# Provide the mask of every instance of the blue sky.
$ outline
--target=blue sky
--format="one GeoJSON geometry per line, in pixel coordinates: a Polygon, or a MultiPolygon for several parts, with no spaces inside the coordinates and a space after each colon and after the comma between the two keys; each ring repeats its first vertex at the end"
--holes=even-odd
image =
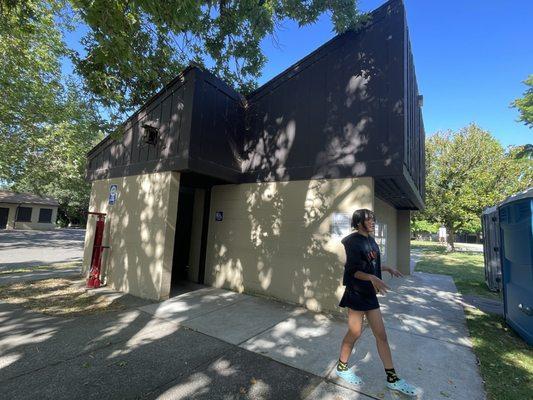
{"type": "MultiPolygon", "coordinates": [[[[457,130],[473,121],[490,132],[505,146],[532,143],[533,131],[517,120],[519,112],[509,106],[514,99],[521,97],[526,88],[522,82],[533,70],[533,0],[505,0],[404,0],[406,8],[419,89],[424,98],[423,114],[427,135],[440,130],[457,130]]],[[[266,38],[261,45],[268,60],[259,83],[264,83],[333,37],[332,25],[328,15],[323,15],[315,24],[301,28],[291,21],[286,21],[282,30],[277,33],[278,45],[271,38],[266,38]]],[[[359,0],[361,10],[370,11],[383,4],[385,0],[359,0]]],[[[66,39],[69,45],[79,49],[79,41],[83,27],[66,39]]],[[[69,71],[71,66],[65,65],[65,70],[69,71]]]]}

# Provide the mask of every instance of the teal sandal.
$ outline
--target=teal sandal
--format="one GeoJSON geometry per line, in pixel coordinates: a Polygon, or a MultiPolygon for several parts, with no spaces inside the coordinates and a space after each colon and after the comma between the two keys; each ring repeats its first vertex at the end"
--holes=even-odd
{"type": "Polygon", "coordinates": [[[418,391],[417,388],[407,382],[403,379],[399,379],[399,380],[393,383],[387,382],[387,386],[389,389],[397,391],[410,396],[416,396],[418,391]]]}
{"type": "Polygon", "coordinates": [[[363,383],[362,379],[353,372],[351,368],[345,371],[339,371],[336,369],[335,371],[337,376],[349,383],[355,385],[360,385],[363,383]]]}

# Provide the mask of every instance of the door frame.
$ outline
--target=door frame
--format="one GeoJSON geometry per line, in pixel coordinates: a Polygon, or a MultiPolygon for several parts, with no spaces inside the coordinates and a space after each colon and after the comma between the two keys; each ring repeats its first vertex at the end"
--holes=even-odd
{"type": "Polygon", "coordinates": [[[198,275],[198,283],[205,284],[205,278],[206,256],[210,215],[211,190],[211,186],[205,189],[204,200],[204,209],[202,221],[201,248],[200,246],[199,272],[198,275]]]}

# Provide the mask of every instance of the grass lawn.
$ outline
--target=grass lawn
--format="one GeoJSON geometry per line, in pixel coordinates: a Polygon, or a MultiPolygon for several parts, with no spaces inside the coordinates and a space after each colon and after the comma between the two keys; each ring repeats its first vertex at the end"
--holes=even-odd
{"type": "Polygon", "coordinates": [[[452,276],[459,291],[463,294],[468,294],[481,296],[496,300],[500,300],[500,294],[490,291],[485,283],[484,270],[484,261],[482,253],[474,252],[459,252],[447,253],[445,246],[430,242],[411,241],[411,248],[422,253],[423,257],[421,261],[417,263],[416,270],[423,272],[448,275],[452,276]]]}
{"type": "MultiPolygon", "coordinates": [[[[479,361],[482,376],[485,382],[485,389],[490,400],[510,400],[532,398],[533,388],[533,348],[529,346],[506,325],[504,319],[498,315],[485,313],[477,309],[465,308],[467,323],[474,347],[474,351],[479,361]]],[[[471,252],[447,253],[444,246],[435,243],[412,241],[412,250],[416,250],[422,254],[422,260],[416,264],[416,271],[449,275],[452,276],[459,291],[463,294],[471,294],[499,300],[499,295],[489,291],[484,281],[484,273],[483,254],[471,252]]]]}

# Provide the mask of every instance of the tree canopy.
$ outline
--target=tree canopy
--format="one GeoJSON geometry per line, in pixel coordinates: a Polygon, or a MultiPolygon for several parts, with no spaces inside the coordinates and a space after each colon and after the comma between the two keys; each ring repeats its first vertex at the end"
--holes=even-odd
{"type": "Polygon", "coordinates": [[[58,14],[67,15],[67,19],[82,24],[86,29],[81,41],[83,51],[70,50],[69,54],[88,91],[103,105],[121,117],[141,105],[152,95],[191,63],[198,64],[214,73],[245,94],[255,88],[266,58],[261,48],[261,41],[268,36],[276,40],[276,33],[285,20],[293,20],[301,26],[314,23],[325,12],[330,13],[334,29],[338,33],[357,27],[364,18],[357,8],[357,0],[313,0],[304,2],[299,0],[164,0],[137,0],[125,1],[103,0],[31,0],[27,1],[2,0],[3,6],[21,22],[32,18],[34,9],[46,4],[58,14]]]}
{"type": "Polygon", "coordinates": [[[481,211],[486,207],[494,205],[501,201],[507,196],[533,185],[533,164],[530,159],[517,157],[523,147],[512,147],[506,151],[496,139],[488,132],[483,130],[474,123],[456,132],[440,132],[429,137],[426,141],[426,209],[416,219],[423,219],[445,225],[449,234],[449,244],[453,249],[453,233],[460,231],[479,231],[481,211]]]}
{"type": "Polygon", "coordinates": [[[533,127],[533,73],[523,82],[529,87],[524,93],[523,97],[518,99],[514,101],[512,105],[518,109],[520,113],[520,121],[523,121],[529,128],[533,127]]]}
{"type": "Polygon", "coordinates": [[[266,60],[259,44],[270,34],[274,39],[284,20],[294,20],[301,26],[315,22],[322,13],[329,12],[336,32],[342,32],[357,25],[363,18],[358,12],[355,0],[314,0],[303,2],[299,0],[164,0],[135,0],[125,1],[103,0],[0,0],[0,89],[2,93],[0,110],[0,186],[17,191],[26,191],[58,198],[60,218],[65,222],[83,222],[82,211],[88,208],[90,186],[84,179],[86,153],[103,135],[102,128],[108,133],[133,109],[138,107],[191,63],[200,64],[243,92],[253,90],[266,60]],[[64,39],[78,26],[82,26],[81,50],[68,47],[64,39]],[[62,70],[62,62],[67,59],[72,62],[76,74],[68,76],[62,70]]]}
{"type": "MultiPolygon", "coordinates": [[[[200,64],[243,92],[253,90],[266,60],[260,45],[267,36],[274,38],[285,20],[295,20],[300,26],[313,23],[324,12],[329,13],[336,33],[357,27],[366,17],[357,10],[357,0],[238,0],[129,0],[0,0],[0,144],[0,185],[13,189],[57,197],[61,203],[60,212],[64,221],[76,221],[88,204],[89,185],[84,181],[85,153],[102,137],[103,115],[120,122],[126,113],[139,106],[190,63],[200,64]],[[78,25],[83,26],[81,48],[76,51],[66,45],[64,37],[78,25]],[[61,62],[68,58],[75,66],[75,76],[65,76],[61,62]]],[[[474,124],[458,132],[437,133],[427,140],[427,209],[422,216],[433,223],[444,223],[450,231],[477,229],[482,208],[532,184],[531,144],[506,150],[492,137],[474,124]]],[[[530,86],[523,98],[515,101],[525,123],[531,125],[533,75],[525,83],[530,86]]]]}
{"type": "Polygon", "coordinates": [[[54,4],[28,1],[17,12],[1,14],[0,33],[0,91],[3,97],[0,106],[0,184],[11,190],[53,196],[59,200],[59,219],[65,222],[83,222],[83,213],[88,205],[90,186],[84,179],[86,152],[103,136],[98,127],[102,124],[96,105],[85,95],[79,82],[63,77],[59,60],[67,53],[56,18],[58,10],[54,4]]]}

